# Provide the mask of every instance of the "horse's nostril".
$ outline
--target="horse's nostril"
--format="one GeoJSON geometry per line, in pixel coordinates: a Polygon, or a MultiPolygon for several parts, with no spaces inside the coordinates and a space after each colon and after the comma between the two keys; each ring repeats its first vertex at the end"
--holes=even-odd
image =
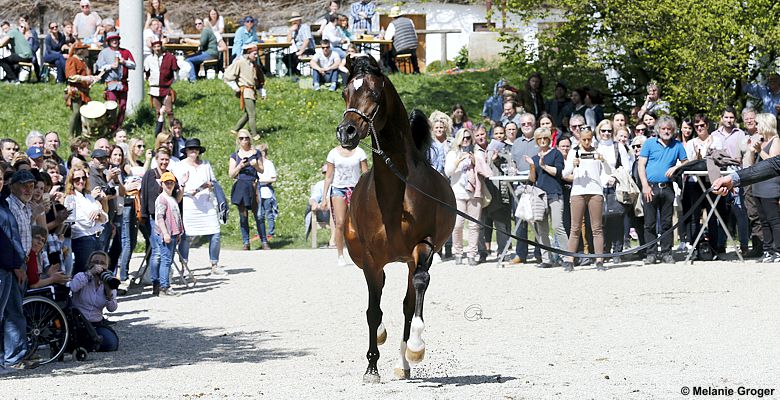
{"type": "Polygon", "coordinates": [[[348,136],[352,136],[356,133],[356,129],[355,127],[350,125],[350,126],[347,127],[346,132],[348,136]]]}

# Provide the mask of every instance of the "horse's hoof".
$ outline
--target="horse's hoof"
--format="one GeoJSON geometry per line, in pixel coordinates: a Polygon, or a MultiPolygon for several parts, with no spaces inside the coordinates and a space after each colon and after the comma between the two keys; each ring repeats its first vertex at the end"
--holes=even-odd
{"type": "Polygon", "coordinates": [[[382,345],[386,342],[387,336],[387,332],[383,324],[384,323],[381,323],[378,329],[377,336],[377,343],[380,347],[382,345]]]}
{"type": "Polygon", "coordinates": [[[409,369],[395,368],[394,373],[397,379],[401,379],[402,380],[406,379],[410,379],[410,371],[409,369]]]}
{"type": "Polygon", "coordinates": [[[420,350],[416,351],[412,350],[408,347],[405,354],[405,356],[407,360],[410,364],[416,364],[420,362],[424,359],[425,353],[425,347],[423,346],[420,350]]]}
{"type": "Polygon", "coordinates": [[[368,373],[368,372],[364,374],[363,381],[364,384],[379,384],[380,382],[380,377],[378,373],[368,373]]]}

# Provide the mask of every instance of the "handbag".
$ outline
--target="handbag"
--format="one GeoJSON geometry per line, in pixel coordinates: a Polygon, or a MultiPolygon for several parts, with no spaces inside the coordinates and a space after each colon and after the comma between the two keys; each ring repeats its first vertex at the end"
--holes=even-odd
{"type": "Polygon", "coordinates": [[[605,218],[623,215],[625,213],[625,209],[623,205],[618,201],[616,193],[614,189],[605,188],[603,194],[604,192],[604,210],[603,215],[605,218]]]}
{"type": "MultiPolygon", "coordinates": [[[[493,197],[490,189],[488,186],[487,182],[483,180],[482,184],[483,186],[481,201],[482,208],[486,208],[487,207],[491,204],[492,198],[493,197]]],[[[480,179],[482,179],[481,176],[480,179]]]]}
{"type": "Polygon", "coordinates": [[[136,221],[140,224],[143,220],[142,213],[141,195],[140,190],[135,193],[133,197],[136,217],[136,221]]]}

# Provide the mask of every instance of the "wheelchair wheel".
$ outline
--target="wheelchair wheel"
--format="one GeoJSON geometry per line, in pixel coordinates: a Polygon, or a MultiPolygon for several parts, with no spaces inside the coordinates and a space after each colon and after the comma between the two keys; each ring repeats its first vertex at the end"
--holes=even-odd
{"type": "Polygon", "coordinates": [[[23,299],[23,309],[27,324],[27,336],[29,356],[37,354],[41,357],[41,364],[45,364],[57,359],[62,355],[68,342],[70,332],[65,314],[61,308],[53,301],[47,298],[39,296],[30,296],[23,299]]]}
{"type": "Polygon", "coordinates": [[[86,361],[88,357],[88,352],[85,348],[81,347],[75,349],[72,353],[74,360],[81,361],[86,361]]]}

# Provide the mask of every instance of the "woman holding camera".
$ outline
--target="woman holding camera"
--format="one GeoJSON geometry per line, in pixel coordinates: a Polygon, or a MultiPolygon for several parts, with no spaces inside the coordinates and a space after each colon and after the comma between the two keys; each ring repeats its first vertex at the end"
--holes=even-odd
{"type": "MultiPolygon", "coordinates": [[[[467,129],[460,129],[456,134],[451,150],[447,154],[445,164],[445,173],[450,179],[450,183],[456,199],[457,209],[467,214],[476,220],[480,219],[482,208],[482,196],[483,186],[478,173],[482,170],[486,175],[490,175],[489,168],[483,160],[474,156],[474,149],[472,132],[467,129]]],[[[457,216],[453,233],[453,249],[457,266],[462,264],[464,250],[463,241],[463,228],[465,220],[462,216],[457,216]]],[[[468,231],[468,248],[466,248],[468,263],[473,266],[477,265],[477,245],[479,237],[480,227],[477,223],[470,223],[468,231]]]]}
{"type": "MultiPolygon", "coordinates": [[[[240,129],[236,140],[237,150],[229,156],[229,174],[231,178],[236,179],[231,190],[231,203],[237,206],[239,214],[239,220],[244,250],[250,250],[249,209],[252,213],[258,234],[260,236],[261,228],[258,216],[257,185],[258,173],[263,173],[264,169],[262,153],[252,147],[252,140],[250,132],[245,129],[240,129]]],[[[262,242],[267,245],[266,238],[261,236],[262,242]]]]}
{"type": "Polygon", "coordinates": [[[74,166],[69,172],[66,182],[66,190],[65,207],[71,213],[69,218],[72,222],[72,249],[74,256],[73,274],[86,271],[88,256],[100,248],[99,237],[109,216],[104,212],[101,203],[97,200],[106,196],[99,186],[94,187],[91,192],[86,189],[89,185],[89,175],[84,166],[74,166]]]}
{"type": "MultiPolygon", "coordinates": [[[[607,163],[612,171],[622,167],[624,170],[629,171],[631,166],[629,157],[625,147],[620,143],[613,140],[613,122],[607,118],[598,123],[597,130],[599,137],[599,143],[597,147],[598,152],[607,163]]],[[[619,252],[623,250],[624,228],[623,214],[619,215],[607,216],[604,217],[603,225],[605,236],[605,247],[606,251],[619,252]]],[[[604,177],[607,179],[601,182],[603,186],[605,198],[615,194],[618,182],[616,178],[610,175],[604,177]]],[[[620,263],[620,256],[613,257],[612,263],[616,264],[620,263]]]]}
{"type": "Polygon", "coordinates": [[[86,270],[78,273],[74,276],[70,284],[72,296],[72,303],[94,327],[98,335],[103,338],[98,352],[117,351],[119,342],[118,337],[115,331],[103,323],[103,309],[105,308],[110,312],[117,311],[117,292],[105,285],[101,276],[108,268],[109,259],[108,254],[102,251],[95,251],[90,254],[86,264],[86,270]]]}
{"type": "MultiPolygon", "coordinates": [[[[595,253],[603,253],[604,241],[602,226],[603,204],[604,200],[602,182],[606,180],[611,171],[609,164],[593,145],[593,132],[588,129],[581,131],[579,144],[569,151],[562,176],[572,178],[571,201],[571,229],[568,244],[568,249],[571,253],[576,251],[579,243],[586,206],[590,215],[595,253]]],[[[573,271],[573,257],[569,257],[564,263],[564,270],[568,272],[573,271]]],[[[605,270],[601,259],[596,259],[597,270],[605,270]]]]}

